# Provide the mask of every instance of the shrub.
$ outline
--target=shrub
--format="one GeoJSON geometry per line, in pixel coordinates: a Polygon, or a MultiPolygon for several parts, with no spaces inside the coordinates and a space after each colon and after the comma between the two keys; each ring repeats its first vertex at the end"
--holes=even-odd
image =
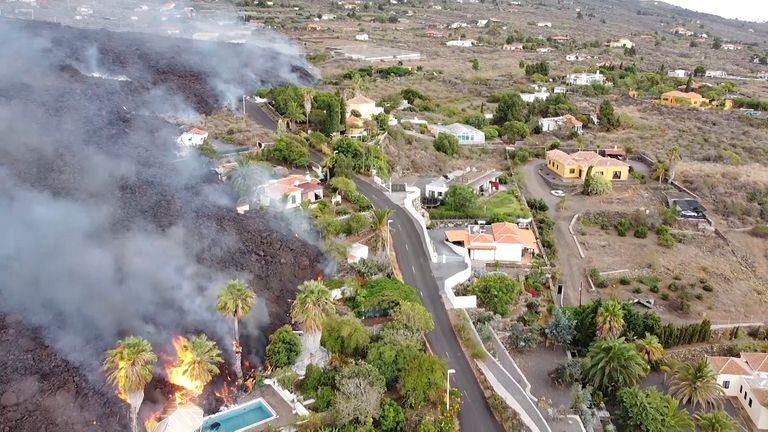
{"type": "Polygon", "coordinates": [[[601,277],[601,275],[598,269],[593,267],[594,268],[591,268],[589,275],[591,280],[595,281],[599,280],[601,277]]]}
{"type": "Polygon", "coordinates": [[[760,225],[756,225],[750,230],[750,234],[756,237],[761,238],[768,238],[768,224],[758,224],[760,225]]]}
{"type": "Polygon", "coordinates": [[[607,280],[603,279],[599,279],[597,282],[597,287],[600,288],[607,288],[608,286],[609,285],[607,280]]]}
{"type": "Polygon", "coordinates": [[[583,189],[583,193],[587,195],[604,195],[610,193],[612,190],[612,185],[611,181],[600,175],[590,174],[584,181],[583,189]]]}
{"type": "Polygon", "coordinates": [[[701,301],[704,298],[703,293],[696,293],[694,296],[696,299],[701,301]]]}
{"type": "Polygon", "coordinates": [[[316,396],[321,384],[323,376],[323,369],[313,364],[307,366],[304,378],[301,381],[299,385],[299,390],[305,398],[313,398],[316,396]]]}
{"type": "Polygon", "coordinates": [[[637,278],[638,282],[649,287],[658,287],[659,279],[658,277],[651,275],[645,275],[637,278]]]}
{"type": "Polygon", "coordinates": [[[623,276],[619,279],[619,283],[622,285],[630,285],[631,283],[631,279],[627,276],[623,276]]]}
{"type": "Polygon", "coordinates": [[[313,409],[318,412],[322,412],[326,411],[333,405],[335,398],[335,394],[332,388],[327,386],[323,386],[317,390],[317,396],[315,400],[315,404],[313,405],[313,409]]]}
{"type": "Polygon", "coordinates": [[[650,291],[654,293],[659,293],[660,290],[658,286],[652,286],[651,288],[650,286],[650,291]]]}
{"type": "Polygon", "coordinates": [[[579,382],[582,374],[582,364],[580,360],[573,357],[572,359],[566,360],[560,363],[554,370],[550,371],[548,375],[554,384],[561,386],[569,386],[576,382],[579,382]]]}
{"type": "Polygon", "coordinates": [[[508,326],[509,335],[507,339],[510,349],[518,351],[525,351],[535,347],[542,341],[541,330],[538,326],[525,327],[521,323],[513,322],[508,326]]]}
{"type": "Polygon", "coordinates": [[[648,232],[648,228],[644,225],[640,225],[635,228],[634,233],[634,237],[643,239],[647,237],[648,232]]]}
{"type": "Polygon", "coordinates": [[[295,335],[289,325],[284,325],[275,331],[269,338],[269,342],[265,351],[265,359],[273,368],[280,368],[292,365],[298,357],[301,351],[301,343],[299,337],[295,335]]]}
{"type": "Polygon", "coordinates": [[[626,235],[632,227],[632,222],[626,218],[622,218],[616,223],[615,227],[619,236],[621,237],[625,237],[626,235]]]}
{"type": "Polygon", "coordinates": [[[481,304],[495,313],[500,315],[505,316],[509,313],[509,307],[514,304],[520,292],[520,284],[509,276],[504,274],[496,273],[484,275],[477,279],[469,288],[469,292],[476,295],[481,304]]]}
{"type": "Polygon", "coordinates": [[[666,293],[662,293],[660,297],[661,297],[661,299],[665,301],[669,300],[669,294],[665,292],[666,293]]]}
{"type": "Polygon", "coordinates": [[[674,246],[675,242],[674,238],[670,235],[661,235],[663,236],[658,236],[658,243],[659,245],[667,248],[671,248],[674,246]]]}
{"type": "Polygon", "coordinates": [[[434,139],[434,145],[435,150],[449,156],[453,156],[458,153],[459,147],[459,143],[457,138],[453,135],[442,132],[434,139]]]}
{"type": "Polygon", "coordinates": [[[643,290],[639,287],[634,287],[632,290],[632,292],[636,294],[640,294],[642,291],[643,290]]]}
{"type": "Polygon", "coordinates": [[[713,286],[708,282],[707,282],[703,284],[701,288],[705,291],[708,292],[712,292],[713,290],[713,286]]]}
{"type": "Polygon", "coordinates": [[[680,285],[676,282],[672,281],[667,287],[669,291],[676,292],[680,289],[680,285]]]}

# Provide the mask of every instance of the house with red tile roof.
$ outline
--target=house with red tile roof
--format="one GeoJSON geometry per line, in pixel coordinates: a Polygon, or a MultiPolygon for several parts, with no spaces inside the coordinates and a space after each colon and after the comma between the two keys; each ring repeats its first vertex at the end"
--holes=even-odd
{"type": "Polygon", "coordinates": [[[524,254],[534,254],[539,251],[534,233],[529,229],[523,229],[512,223],[504,222],[490,225],[471,225],[465,230],[449,230],[445,231],[446,241],[460,247],[467,249],[471,259],[482,261],[522,262],[524,254]]]}
{"type": "Polygon", "coordinates": [[[742,352],[739,357],[706,357],[710,367],[717,375],[717,381],[733,404],[735,398],[748,415],[754,426],[759,430],[768,430],[768,353],[754,353],[742,352]]]}
{"type": "Polygon", "coordinates": [[[287,209],[299,207],[303,202],[315,203],[323,198],[323,188],[318,179],[314,178],[308,175],[290,175],[281,179],[271,180],[257,188],[257,194],[259,198],[259,203],[264,206],[275,206],[287,209]]]}

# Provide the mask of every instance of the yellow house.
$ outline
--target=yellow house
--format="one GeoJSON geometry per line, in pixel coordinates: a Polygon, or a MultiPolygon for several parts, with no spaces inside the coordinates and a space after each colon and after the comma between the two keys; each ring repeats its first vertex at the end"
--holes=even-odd
{"type": "Polygon", "coordinates": [[[687,106],[702,107],[709,103],[709,99],[703,98],[700,94],[693,92],[689,92],[687,93],[675,90],[676,91],[670,91],[662,94],[660,100],[661,104],[668,106],[687,106]]]}
{"type": "Polygon", "coordinates": [[[626,180],[629,176],[629,165],[623,161],[607,157],[603,157],[592,151],[579,151],[570,155],[558,149],[547,151],[546,156],[546,163],[548,168],[559,176],[564,179],[584,179],[590,167],[592,167],[592,174],[602,176],[609,180],[626,180]]]}

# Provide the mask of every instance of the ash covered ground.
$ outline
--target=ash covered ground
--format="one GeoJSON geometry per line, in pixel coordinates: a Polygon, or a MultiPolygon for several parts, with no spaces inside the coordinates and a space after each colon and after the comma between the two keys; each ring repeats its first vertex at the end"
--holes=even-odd
{"type": "MultiPolygon", "coordinates": [[[[236,215],[231,190],[213,178],[203,159],[174,160],[174,141],[180,130],[166,119],[190,119],[209,112],[258,87],[283,81],[300,82],[311,79],[295,49],[279,40],[257,46],[213,43],[136,34],[67,28],[54,24],[1,19],[0,24],[0,200],[0,390],[0,431],[127,431],[126,409],[104,383],[99,368],[103,353],[119,338],[132,333],[149,338],[162,361],[171,351],[171,335],[207,332],[228,355],[231,324],[214,313],[216,290],[227,280],[238,276],[250,282],[260,301],[243,323],[244,354],[255,364],[262,353],[265,334],[287,321],[287,312],[297,284],[320,273],[327,265],[316,246],[317,236],[301,218],[262,213],[236,215]]],[[[162,404],[161,382],[148,390],[148,403],[162,404]]]]}

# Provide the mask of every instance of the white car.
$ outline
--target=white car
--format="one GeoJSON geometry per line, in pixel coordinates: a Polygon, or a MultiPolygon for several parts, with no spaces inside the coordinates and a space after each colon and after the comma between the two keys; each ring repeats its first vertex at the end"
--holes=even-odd
{"type": "Polygon", "coordinates": [[[558,197],[562,197],[565,196],[565,192],[561,190],[551,190],[551,194],[554,196],[558,197]]]}
{"type": "Polygon", "coordinates": [[[686,217],[693,218],[698,217],[698,214],[696,212],[690,211],[684,210],[686,211],[681,211],[680,214],[681,216],[686,217]]]}

